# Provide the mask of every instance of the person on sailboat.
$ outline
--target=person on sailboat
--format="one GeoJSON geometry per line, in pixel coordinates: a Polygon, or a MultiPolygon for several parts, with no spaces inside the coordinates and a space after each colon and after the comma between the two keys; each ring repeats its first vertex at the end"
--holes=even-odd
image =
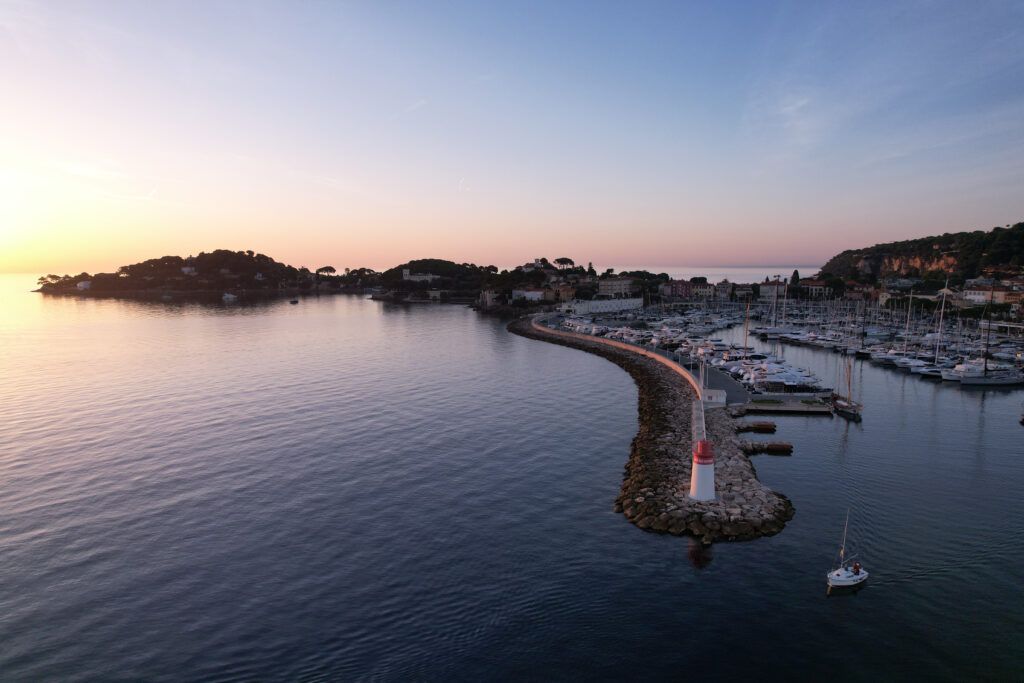
{"type": "Polygon", "coordinates": [[[859,574],[860,572],[860,566],[858,562],[854,562],[853,565],[853,573],[855,574],[859,574]]]}

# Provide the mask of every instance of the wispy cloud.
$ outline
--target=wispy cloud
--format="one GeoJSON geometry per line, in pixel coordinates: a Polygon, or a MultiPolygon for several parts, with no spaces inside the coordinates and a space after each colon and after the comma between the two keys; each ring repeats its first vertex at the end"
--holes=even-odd
{"type": "Polygon", "coordinates": [[[427,104],[428,100],[421,98],[405,108],[405,113],[410,113],[414,112],[418,110],[427,104]]]}

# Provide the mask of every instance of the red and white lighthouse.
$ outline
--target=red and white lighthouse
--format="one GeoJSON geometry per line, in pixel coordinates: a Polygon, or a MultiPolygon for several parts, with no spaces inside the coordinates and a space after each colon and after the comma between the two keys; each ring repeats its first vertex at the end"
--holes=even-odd
{"type": "Polygon", "coordinates": [[[715,500],[715,490],[713,449],[711,442],[703,439],[697,442],[693,452],[693,462],[689,497],[698,500],[715,500]]]}

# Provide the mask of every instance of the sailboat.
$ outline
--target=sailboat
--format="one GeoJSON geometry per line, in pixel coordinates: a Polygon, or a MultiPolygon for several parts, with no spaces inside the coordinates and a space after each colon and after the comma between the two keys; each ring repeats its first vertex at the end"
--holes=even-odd
{"type": "Polygon", "coordinates": [[[842,359],[842,374],[845,375],[846,393],[847,394],[843,395],[837,392],[833,392],[831,399],[832,406],[835,413],[851,421],[858,422],[862,420],[861,412],[863,405],[855,401],[852,396],[852,385],[853,357],[844,355],[842,359]]]}
{"type": "Polygon", "coordinates": [[[849,517],[849,509],[844,527],[843,539],[839,554],[839,564],[827,573],[827,579],[829,587],[847,587],[859,585],[868,579],[868,572],[862,568],[852,555],[849,559],[845,557],[845,550],[849,517]]]}

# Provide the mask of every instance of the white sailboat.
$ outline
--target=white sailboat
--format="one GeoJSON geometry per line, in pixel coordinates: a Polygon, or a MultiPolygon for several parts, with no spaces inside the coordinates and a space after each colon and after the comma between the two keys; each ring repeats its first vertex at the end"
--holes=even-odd
{"type": "Polygon", "coordinates": [[[858,585],[867,580],[868,572],[864,570],[854,556],[847,558],[845,552],[849,515],[848,510],[846,522],[844,526],[843,540],[839,553],[839,559],[837,565],[826,574],[829,587],[848,587],[858,585]]]}

